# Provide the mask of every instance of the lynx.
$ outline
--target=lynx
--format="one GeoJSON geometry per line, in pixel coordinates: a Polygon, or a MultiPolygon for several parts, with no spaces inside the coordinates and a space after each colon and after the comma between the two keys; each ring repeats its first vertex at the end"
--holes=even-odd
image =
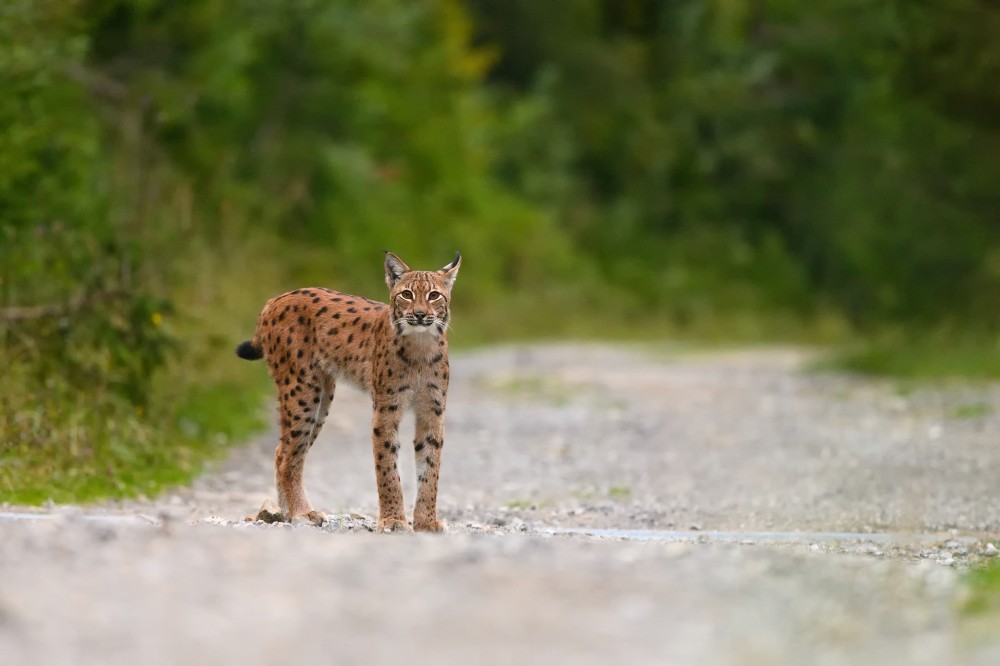
{"type": "Polygon", "coordinates": [[[418,489],[413,512],[413,530],[439,532],[445,527],[435,514],[444,431],[444,416],[449,378],[447,333],[450,319],[449,302],[462,255],[438,271],[412,271],[397,255],[385,252],[385,280],[389,290],[389,305],[323,288],[298,289],[268,300],[259,317],[253,339],[238,346],[236,355],[247,360],[265,359],[278,391],[280,435],[275,457],[275,476],[282,521],[301,516],[321,525],[326,516],[312,508],[302,482],[305,458],[327,416],[337,381],[342,378],[370,393],[373,402],[372,441],[378,493],[378,530],[384,532],[408,530],[397,463],[399,425],[404,408],[412,408],[416,418],[415,454],[418,489]]]}

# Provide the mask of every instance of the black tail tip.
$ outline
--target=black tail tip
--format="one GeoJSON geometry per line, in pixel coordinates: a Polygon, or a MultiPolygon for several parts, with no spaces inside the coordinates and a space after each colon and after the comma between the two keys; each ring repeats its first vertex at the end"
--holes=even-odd
{"type": "Polygon", "coordinates": [[[247,360],[260,360],[263,356],[262,349],[256,346],[250,341],[245,341],[236,348],[237,357],[247,360]]]}

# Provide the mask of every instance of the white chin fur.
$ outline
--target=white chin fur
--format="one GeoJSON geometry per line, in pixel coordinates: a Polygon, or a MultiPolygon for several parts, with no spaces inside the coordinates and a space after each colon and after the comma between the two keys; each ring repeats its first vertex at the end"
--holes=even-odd
{"type": "Polygon", "coordinates": [[[436,328],[434,325],[424,326],[416,326],[403,321],[401,324],[401,334],[405,336],[414,335],[432,335],[436,333],[436,328]]]}

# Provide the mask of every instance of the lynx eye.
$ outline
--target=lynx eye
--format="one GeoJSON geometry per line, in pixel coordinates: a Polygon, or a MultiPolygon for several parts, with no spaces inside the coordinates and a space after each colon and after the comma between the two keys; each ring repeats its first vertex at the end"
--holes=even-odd
{"type": "Polygon", "coordinates": [[[412,301],[414,298],[413,292],[407,289],[399,293],[400,297],[408,301],[412,301]]]}
{"type": "Polygon", "coordinates": [[[432,291],[428,293],[427,298],[428,301],[435,301],[442,298],[442,294],[436,291],[432,291]]]}

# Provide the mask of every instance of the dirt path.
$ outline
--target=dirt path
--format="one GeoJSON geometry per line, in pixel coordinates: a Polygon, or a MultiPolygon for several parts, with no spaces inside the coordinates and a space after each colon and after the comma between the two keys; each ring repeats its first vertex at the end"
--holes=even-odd
{"type": "MultiPolygon", "coordinates": [[[[998,663],[1000,642],[960,617],[960,567],[988,556],[1000,529],[997,472],[1000,467],[1000,386],[930,387],[906,394],[892,383],[801,372],[805,354],[791,349],[684,355],[598,346],[552,345],[487,350],[454,358],[440,504],[450,535],[389,537],[370,534],[375,500],[366,397],[340,387],[329,420],[307,463],[306,484],[315,506],[332,514],[327,527],[251,525],[239,521],[272,494],[273,433],[234,453],[230,460],[189,488],[159,500],[90,510],[152,519],[101,523],[70,515],[51,521],[0,522],[0,654],[15,655],[14,663],[386,663],[402,660],[448,664],[509,663],[854,664],[877,658],[889,663],[998,663]],[[774,544],[759,536],[722,542],[713,532],[878,532],[904,535],[887,540],[774,544]],[[565,528],[673,531],[667,538],[645,541],[552,534],[565,528]],[[905,535],[931,535],[921,543],[905,535]]],[[[412,458],[404,449],[403,478],[408,505],[413,498],[412,458]]]]}

